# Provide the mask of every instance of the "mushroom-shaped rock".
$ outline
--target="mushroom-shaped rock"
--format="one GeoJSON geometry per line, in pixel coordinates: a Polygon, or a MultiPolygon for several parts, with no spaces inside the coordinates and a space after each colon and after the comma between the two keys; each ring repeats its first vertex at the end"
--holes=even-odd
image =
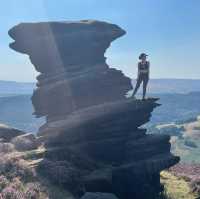
{"type": "MultiPolygon", "coordinates": [[[[120,71],[108,66],[104,54],[112,41],[125,34],[124,30],[116,25],[104,22],[92,20],[82,20],[84,21],[63,22],[22,23],[12,28],[8,33],[14,40],[10,47],[19,52],[28,54],[32,63],[40,74],[37,78],[37,87],[32,97],[36,117],[46,116],[46,122],[39,131],[40,140],[44,140],[46,149],[44,158],[39,167],[40,171],[53,182],[72,189],[73,193],[80,190],[88,192],[110,192],[122,199],[140,199],[144,198],[155,199],[163,189],[160,183],[160,171],[164,170],[177,163],[179,159],[170,153],[169,135],[148,135],[141,126],[148,122],[154,109],[158,106],[157,99],[151,98],[144,101],[126,98],[126,93],[132,89],[131,80],[120,71]],[[75,181],[69,184],[70,174],[78,175],[75,181]],[[59,173],[61,167],[65,174],[59,173]]],[[[94,194],[85,194],[82,199],[92,198],[107,199],[116,197],[114,195],[94,194]]]]}

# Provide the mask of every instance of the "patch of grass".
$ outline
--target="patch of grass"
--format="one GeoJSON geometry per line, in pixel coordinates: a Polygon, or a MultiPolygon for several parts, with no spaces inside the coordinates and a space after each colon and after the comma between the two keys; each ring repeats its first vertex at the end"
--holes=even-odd
{"type": "Polygon", "coordinates": [[[172,153],[176,155],[181,157],[181,162],[184,163],[192,164],[197,163],[195,164],[200,163],[200,149],[199,151],[200,145],[200,141],[198,140],[193,140],[193,142],[194,142],[196,146],[195,148],[193,147],[189,147],[184,144],[184,140],[178,140],[173,146],[173,148],[172,153]]]}
{"type": "Polygon", "coordinates": [[[189,183],[182,178],[177,177],[170,173],[166,171],[162,171],[164,172],[161,172],[161,182],[165,187],[165,189],[164,194],[166,199],[195,199],[199,196],[196,195],[198,194],[192,193],[190,188],[189,183]]]}

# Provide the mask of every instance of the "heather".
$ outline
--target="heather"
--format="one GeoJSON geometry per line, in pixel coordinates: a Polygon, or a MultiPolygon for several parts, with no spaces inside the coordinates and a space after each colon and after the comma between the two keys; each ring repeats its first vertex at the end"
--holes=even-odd
{"type": "Polygon", "coordinates": [[[37,159],[39,154],[43,153],[41,149],[31,151],[21,152],[16,151],[11,144],[0,143],[0,199],[55,199],[60,198],[58,199],[63,199],[67,197],[68,192],[61,190],[53,185],[51,185],[48,181],[37,174],[36,169],[37,163],[41,160],[37,159]]]}

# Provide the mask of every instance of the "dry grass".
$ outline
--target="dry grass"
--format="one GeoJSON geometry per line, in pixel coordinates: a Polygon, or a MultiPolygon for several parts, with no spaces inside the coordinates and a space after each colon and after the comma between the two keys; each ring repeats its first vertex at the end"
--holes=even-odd
{"type": "Polygon", "coordinates": [[[169,172],[165,171],[164,171],[162,172],[161,173],[161,183],[164,184],[165,188],[165,196],[166,194],[167,198],[174,199],[197,199],[198,195],[196,193],[192,193],[189,183],[185,179],[181,178],[175,176],[169,172]]]}

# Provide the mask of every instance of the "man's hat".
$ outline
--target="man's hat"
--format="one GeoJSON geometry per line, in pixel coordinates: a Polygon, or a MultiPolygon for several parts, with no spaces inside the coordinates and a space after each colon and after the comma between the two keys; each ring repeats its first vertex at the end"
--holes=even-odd
{"type": "Polygon", "coordinates": [[[139,59],[142,59],[143,57],[147,57],[148,55],[144,53],[141,53],[139,57],[139,59]]]}

